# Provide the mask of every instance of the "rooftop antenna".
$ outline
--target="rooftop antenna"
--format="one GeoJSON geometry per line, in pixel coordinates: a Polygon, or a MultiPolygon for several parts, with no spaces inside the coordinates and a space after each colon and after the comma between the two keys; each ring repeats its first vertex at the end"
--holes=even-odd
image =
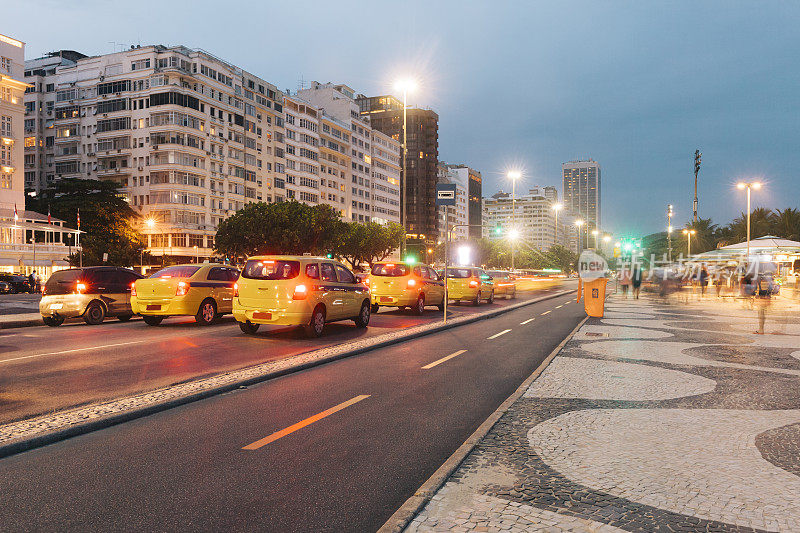
{"type": "Polygon", "coordinates": [[[305,89],[306,80],[302,77],[302,74],[298,80],[298,91],[305,89]]]}

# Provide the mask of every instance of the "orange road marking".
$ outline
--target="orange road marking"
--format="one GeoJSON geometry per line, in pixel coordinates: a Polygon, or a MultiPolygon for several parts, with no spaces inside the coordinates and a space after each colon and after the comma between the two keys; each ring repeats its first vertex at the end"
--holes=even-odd
{"type": "Polygon", "coordinates": [[[244,450],[255,450],[307,426],[313,423],[331,415],[343,409],[371,396],[369,395],[360,395],[303,420],[295,424],[241,448],[244,450]]]}

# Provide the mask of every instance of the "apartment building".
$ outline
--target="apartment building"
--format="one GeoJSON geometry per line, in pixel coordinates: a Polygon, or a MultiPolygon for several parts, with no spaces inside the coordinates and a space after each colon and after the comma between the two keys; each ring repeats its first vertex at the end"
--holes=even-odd
{"type": "MultiPolygon", "coordinates": [[[[601,211],[601,169],[599,163],[591,159],[566,162],[562,164],[564,204],[565,209],[584,221],[582,229],[583,233],[590,232],[601,227],[600,221],[601,211]]],[[[578,250],[582,250],[585,246],[585,238],[583,244],[578,246],[578,250]]]]}
{"type": "Polygon", "coordinates": [[[458,176],[460,181],[466,187],[468,196],[467,215],[469,227],[468,230],[469,237],[476,239],[481,237],[482,233],[482,177],[480,172],[464,164],[449,164],[448,168],[458,176]]]}
{"type": "Polygon", "coordinates": [[[400,221],[400,142],[390,136],[372,127],[368,116],[362,116],[355,98],[355,90],[346,85],[340,84],[312,82],[310,87],[297,92],[296,97],[316,106],[321,117],[322,139],[320,155],[329,164],[323,165],[323,172],[328,176],[326,180],[338,187],[338,192],[327,191],[331,198],[337,196],[342,202],[342,217],[348,220],[360,222],[372,221],[383,223],[400,221]],[[340,163],[349,161],[349,168],[342,167],[340,163]]]}
{"type": "Polygon", "coordinates": [[[456,205],[446,209],[440,206],[438,216],[439,241],[445,240],[447,228],[456,226],[449,237],[454,241],[465,240],[470,237],[469,216],[469,200],[468,191],[469,177],[466,172],[460,172],[461,168],[455,167],[442,162],[438,166],[438,184],[456,184],[456,205]]]}
{"type": "Polygon", "coordinates": [[[26,78],[37,84],[26,96],[26,102],[33,103],[25,120],[42,121],[42,125],[33,124],[34,143],[46,147],[42,157],[35,160],[30,182],[35,190],[55,180],[79,177],[119,182],[132,207],[142,215],[141,231],[147,238],[149,252],[158,255],[170,255],[181,261],[212,256],[213,238],[220,222],[249,203],[284,197],[274,185],[285,179],[283,111],[283,94],[270,83],[203,50],[155,45],[94,57],[60,54],[58,63],[42,68],[48,57],[26,62],[26,78]]]}
{"type": "Polygon", "coordinates": [[[80,243],[78,232],[64,226],[64,221],[25,209],[25,173],[28,166],[34,163],[39,144],[36,138],[27,134],[30,128],[24,103],[24,92],[30,88],[24,81],[24,43],[0,33],[0,271],[28,274],[35,271],[44,279],[55,269],[67,267],[69,253],[78,251],[80,243]]]}
{"type": "Polygon", "coordinates": [[[557,199],[557,192],[555,187],[543,187],[533,186],[525,194],[517,195],[514,202],[511,194],[500,191],[490,198],[485,198],[483,202],[483,236],[493,240],[504,238],[513,227],[519,232],[519,240],[526,245],[535,247],[541,250],[547,250],[555,241],[555,212],[552,207],[557,199]],[[503,230],[502,234],[498,234],[494,230],[499,225],[503,230]]]}
{"type": "MultiPolygon", "coordinates": [[[[438,116],[434,111],[417,108],[407,108],[407,168],[403,170],[403,185],[401,189],[401,202],[405,204],[406,220],[403,221],[408,235],[407,242],[409,249],[420,251],[431,242],[435,242],[439,236],[439,215],[435,203],[435,188],[438,178],[438,116]]],[[[391,95],[369,97],[359,94],[356,99],[361,115],[369,118],[372,128],[385,134],[401,143],[403,138],[403,103],[391,95]]]]}

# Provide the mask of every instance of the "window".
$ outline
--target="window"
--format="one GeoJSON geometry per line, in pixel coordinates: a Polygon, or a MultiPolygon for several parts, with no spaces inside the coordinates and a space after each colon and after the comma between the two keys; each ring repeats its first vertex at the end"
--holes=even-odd
{"type": "Polygon", "coordinates": [[[96,132],[99,133],[126,129],[130,129],[130,117],[121,117],[117,118],[103,120],[99,120],[97,123],[97,127],[96,132]]]}
{"type": "Polygon", "coordinates": [[[306,276],[312,279],[319,279],[319,265],[315,263],[311,263],[306,266],[306,276]]]}
{"type": "Polygon", "coordinates": [[[339,282],[344,283],[355,283],[357,282],[355,277],[349,270],[342,266],[336,263],[335,267],[337,276],[339,282]]]}
{"type": "MultiPolygon", "coordinates": [[[[98,102],[97,107],[97,113],[100,114],[124,110],[126,110],[128,106],[127,104],[128,100],[124,98],[120,99],[107,100],[98,102]]],[[[63,108],[66,109],[72,109],[70,108],[63,108]]]]}
{"type": "Polygon", "coordinates": [[[150,106],[168,105],[168,104],[177,105],[183,107],[187,107],[192,109],[199,110],[200,106],[199,101],[196,97],[176,92],[165,92],[152,94],[151,93],[149,102],[150,106]]]}
{"type": "Polygon", "coordinates": [[[11,66],[12,64],[11,59],[3,56],[0,56],[0,69],[1,69],[8,73],[11,73],[11,66]]]}
{"type": "Polygon", "coordinates": [[[134,61],[131,64],[131,69],[132,71],[145,69],[149,69],[150,67],[150,59],[148,58],[149,59],[145,59],[134,61]]]}
{"type": "Polygon", "coordinates": [[[114,93],[126,92],[130,90],[130,80],[122,80],[111,82],[98,84],[97,89],[97,95],[115,94],[114,93]]]}
{"type": "Polygon", "coordinates": [[[322,263],[320,272],[321,274],[321,280],[324,281],[333,282],[337,281],[335,273],[333,264],[329,263],[322,263]]]}
{"type": "Polygon", "coordinates": [[[80,106],[69,106],[55,109],[55,119],[63,119],[76,118],[80,116],[80,106]]]}
{"type": "Polygon", "coordinates": [[[241,275],[242,277],[251,279],[272,280],[285,280],[292,279],[298,276],[300,271],[300,262],[287,260],[258,260],[252,259],[247,261],[241,275]]]}
{"type": "Polygon", "coordinates": [[[12,117],[7,115],[2,115],[0,118],[0,135],[8,137],[12,137],[12,117]]]}

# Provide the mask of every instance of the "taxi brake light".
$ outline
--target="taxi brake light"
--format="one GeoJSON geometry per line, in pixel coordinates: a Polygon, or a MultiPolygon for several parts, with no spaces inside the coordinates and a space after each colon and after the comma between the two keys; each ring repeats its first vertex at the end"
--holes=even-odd
{"type": "Polygon", "coordinates": [[[187,294],[189,289],[189,285],[187,282],[183,281],[179,281],[177,287],[176,292],[176,296],[183,296],[187,294]]]}
{"type": "Polygon", "coordinates": [[[412,278],[408,280],[407,285],[410,288],[416,286],[416,280],[412,278]]]}
{"type": "Polygon", "coordinates": [[[478,287],[479,284],[478,280],[472,280],[469,282],[469,286],[473,288],[478,287]]]}
{"type": "Polygon", "coordinates": [[[78,282],[76,285],[76,290],[78,294],[80,294],[87,290],[87,286],[86,284],[82,282],[78,282]]]}
{"type": "Polygon", "coordinates": [[[233,295],[234,297],[238,297],[239,295],[239,287],[238,283],[234,283],[233,286],[233,295]]]}
{"type": "Polygon", "coordinates": [[[130,285],[131,291],[131,296],[135,296],[137,295],[134,282],[133,281],[130,285]]]}
{"type": "Polygon", "coordinates": [[[307,288],[304,284],[300,284],[295,287],[293,296],[293,300],[304,300],[307,296],[307,288]]]}

